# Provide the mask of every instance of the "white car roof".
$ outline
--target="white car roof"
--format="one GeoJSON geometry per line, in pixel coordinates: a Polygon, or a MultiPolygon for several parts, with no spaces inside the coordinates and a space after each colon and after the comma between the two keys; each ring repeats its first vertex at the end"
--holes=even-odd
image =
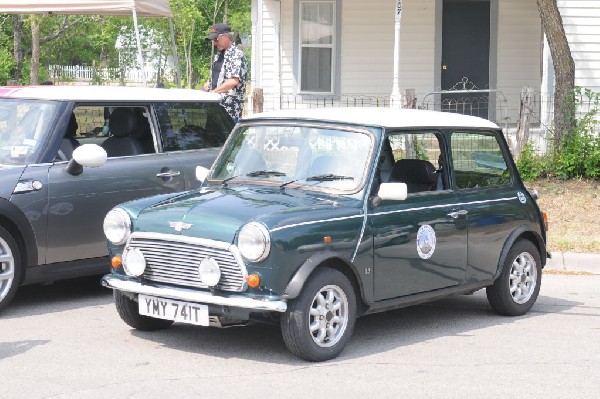
{"type": "Polygon", "coordinates": [[[119,101],[126,102],[130,101],[157,102],[163,101],[170,102],[174,101],[189,102],[218,102],[220,99],[220,95],[199,90],[185,89],[174,89],[139,87],[109,86],[50,85],[42,85],[38,86],[0,87],[0,97],[9,98],[37,99],[46,100],[71,101],[119,101]]]}
{"type": "Polygon", "coordinates": [[[432,128],[453,127],[478,128],[489,128],[496,129],[500,128],[494,123],[482,118],[454,113],[424,110],[408,109],[398,109],[382,107],[357,107],[339,108],[332,107],[328,108],[318,108],[291,110],[272,111],[254,114],[244,118],[245,122],[264,118],[273,119],[291,119],[312,120],[372,126],[378,126],[389,128],[432,127],[432,128]]]}

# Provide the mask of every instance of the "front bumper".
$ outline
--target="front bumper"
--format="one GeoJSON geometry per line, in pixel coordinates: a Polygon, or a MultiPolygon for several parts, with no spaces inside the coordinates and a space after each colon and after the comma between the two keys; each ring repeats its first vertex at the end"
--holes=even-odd
{"type": "Polygon", "coordinates": [[[226,296],[222,296],[207,292],[186,288],[174,287],[157,283],[142,283],[127,276],[115,274],[108,274],[102,277],[101,284],[105,287],[125,292],[167,298],[189,302],[204,304],[226,306],[230,307],[263,311],[285,312],[287,309],[287,304],[285,301],[254,298],[234,294],[226,296]]]}

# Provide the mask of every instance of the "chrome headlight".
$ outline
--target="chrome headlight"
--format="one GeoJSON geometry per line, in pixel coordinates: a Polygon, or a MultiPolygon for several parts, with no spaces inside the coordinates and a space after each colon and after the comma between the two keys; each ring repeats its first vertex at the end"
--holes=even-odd
{"type": "Polygon", "coordinates": [[[252,262],[258,262],[264,260],[268,255],[270,251],[270,235],[267,229],[263,224],[255,222],[250,222],[242,227],[238,236],[238,247],[242,256],[252,262]]]}
{"type": "Polygon", "coordinates": [[[201,261],[198,269],[200,278],[204,283],[211,287],[217,286],[221,276],[221,271],[218,263],[213,257],[208,257],[201,261]]]}
{"type": "Polygon", "coordinates": [[[137,277],[143,274],[145,270],[146,266],[146,261],[141,251],[137,248],[130,248],[125,251],[122,257],[123,265],[126,274],[132,276],[137,277]]]}
{"type": "Polygon", "coordinates": [[[111,243],[117,245],[121,245],[125,243],[129,237],[131,230],[131,220],[127,212],[119,208],[115,208],[108,212],[103,223],[104,234],[111,243]]]}

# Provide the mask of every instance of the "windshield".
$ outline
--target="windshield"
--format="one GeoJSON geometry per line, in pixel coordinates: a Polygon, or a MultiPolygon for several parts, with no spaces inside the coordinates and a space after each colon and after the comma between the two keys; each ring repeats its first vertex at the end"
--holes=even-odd
{"type": "Polygon", "coordinates": [[[51,128],[51,123],[55,117],[58,107],[56,103],[45,103],[38,100],[26,100],[0,99],[0,163],[9,164],[27,164],[36,162],[46,137],[51,128]]]}
{"type": "Polygon", "coordinates": [[[373,146],[372,136],[364,131],[334,129],[330,127],[294,125],[253,125],[238,129],[216,163],[211,178],[225,184],[241,181],[264,181],[284,187],[291,185],[300,185],[317,189],[357,192],[364,186],[365,173],[373,146]]]}

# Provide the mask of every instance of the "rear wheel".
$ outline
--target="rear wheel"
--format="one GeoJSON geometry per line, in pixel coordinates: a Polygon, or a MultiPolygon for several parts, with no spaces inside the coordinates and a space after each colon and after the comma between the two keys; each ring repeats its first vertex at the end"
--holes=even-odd
{"type": "Polygon", "coordinates": [[[12,300],[19,286],[21,273],[21,260],[19,251],[16,242],[10,233],[0,226],[0,310],[6,307],[12,300]]]}
{"type": "Polygon", "coordinates": [[[514,316],[522,315],[528,312],[535,302],[539,294],[542,273],[540,255],[536,246],[531,242],[527,240],[517,240],[509,252],[504,265],[502,273],[492,286],[487,287],[486,292],[489,303],[496,312],[503,315],[514,316]]]}
{"type": "Polygon", "coordinates": [[[288,304],[288,308],[281,318],[281,328],[284,341],[289,350],[300,358],[311,361],[322,361],[334,358],[343,350],[353,332],[356,316],[356,299],[354,290],[351,283],[345,275],[334,269],[325,268],[316,271],[306,284],[299,296],[288,304]]]}
{"type": "Polygon", "coordinates": [[[139,330],[143,330],[147,331],[165,329],[172,325],[173,321],[169,320],[159,319],[146,316],[140,315],[138,311],[138,303],[125,295],[115,290],[113,293],[116,307],[119,315],[125,323],[134,328],[139,330]]]}

